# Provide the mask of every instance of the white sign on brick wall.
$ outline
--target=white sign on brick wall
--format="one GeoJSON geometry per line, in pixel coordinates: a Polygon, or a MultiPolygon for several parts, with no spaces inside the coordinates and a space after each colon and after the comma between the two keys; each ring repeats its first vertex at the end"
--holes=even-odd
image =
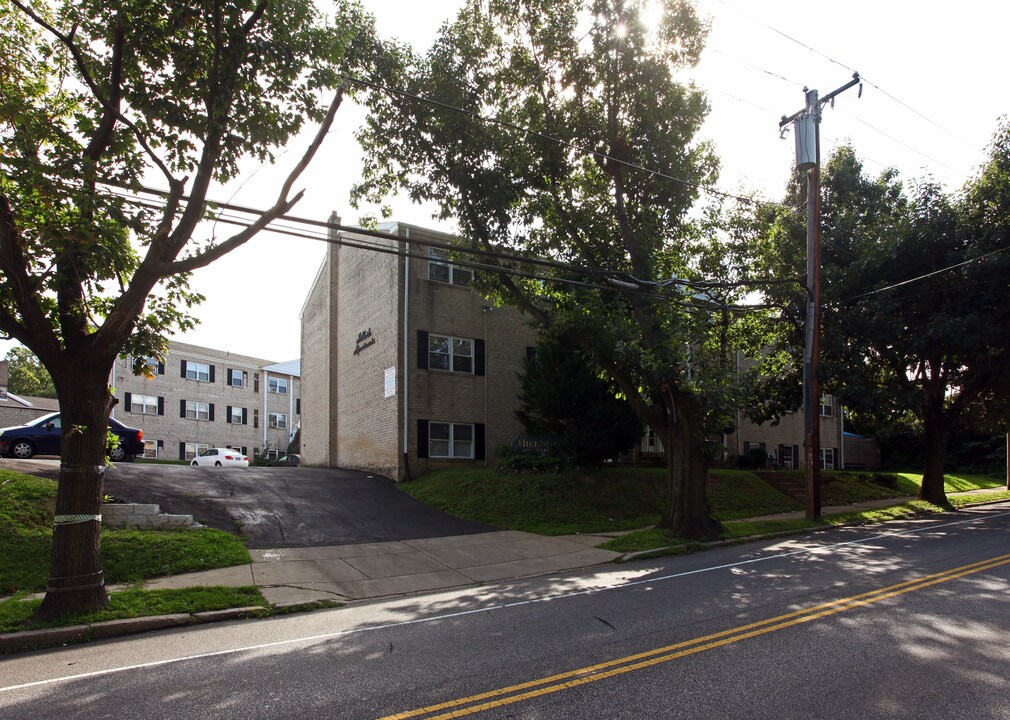
{"type": "Polygon", "coordinates": [[[387,398],[394,396],[396,393],[396,371],[395,367],[385,369],[384,374],[384,397],[387,398]]]}

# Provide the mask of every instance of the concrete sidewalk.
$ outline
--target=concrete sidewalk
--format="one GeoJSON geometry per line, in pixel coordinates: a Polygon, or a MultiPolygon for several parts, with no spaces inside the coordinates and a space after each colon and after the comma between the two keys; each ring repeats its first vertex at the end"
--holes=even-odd
{"type": "Polygon", "coordinates": [[[250,564],[151,580],[144,585],[148,589],[179,588],[215,585],[232,586],[257,585],[267,601],[276,606],[299,604],[323,599],[347,601],[407,594],[532,576],[608,563],[622,555],[593,547],[620,534],[547,537],[516,531],[497,531],[483,534],[352,545],[250,550],[254,562],[250,564]]]}
{"type": "MultiPolygon", "coordinates": [[[[253,561],[245,565],[150,580],[145,588],[181,588],[207,586],[258,586],[266,600],[275,607],[306,605],[322,600],[349,601],[401,595],[527,577],[609,563],[627,555],[594,547],[625,532],[554,537],[546,537],[518,531],[496,531],[486,533],[367,544],[251,550],[253,561]]],[[[246,607],[213,612],[137,618],[0,635],[0,654],[64,643],[142,632],[154,629],[262,615],[264,607],[246,607]]],[[[892,498],[821,509],[824,515],[898,505],[912,498],[892,498]]],[[[751,519],[788,519],[805,517],[801,510],[751,519]]],[[[979,503],[986,503],[985,495],[1006,489],[1002,487],[951,495],[977,495],[979,503]]]]}
{"type": "MultiPolygon", "coordinates": [[[[609,563],[624,555],[594,547],[624,532],[548,537],[517,531],[498,531],[485,533],[389,542],[313,547],[250,550],[253,562],[245,565],[155,579],[147,582],[144,587],[152,589],[210,586],[258,586],[267,601],[275,606],[295,605],[320,600],[350,601],[415,593],[527,577],[609,563]]],[[[869,510],[900,504],[914,498],[898,497],[821,508],[823,515],[869,510]]],[[[752,518],[748,520],[779,520],[804,518],[803,510],[752,518]]],[[[1005,488],[950,494],[977,495],[983,503],[985,495],[1005,488]]]]}

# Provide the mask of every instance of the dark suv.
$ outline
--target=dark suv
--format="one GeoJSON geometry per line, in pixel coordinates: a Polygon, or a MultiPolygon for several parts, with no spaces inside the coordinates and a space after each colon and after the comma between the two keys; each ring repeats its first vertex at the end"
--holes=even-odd
{"type": "MultiPolygon", "coordinates": [[[[25,425],[0,429],[0,455],[13,458],[28,459],[35,455],[59,455],[61,451],[61,432],[60,412],[43,416],[25,425]]],[[[113,418],[109,418],[109,428],[119,439],[119,444],[108,451],[109,458],[114,461],[131,461],[138,455],[142,455],[144,451],[143,435],[142,430],[127,426],[113,418]]]]}

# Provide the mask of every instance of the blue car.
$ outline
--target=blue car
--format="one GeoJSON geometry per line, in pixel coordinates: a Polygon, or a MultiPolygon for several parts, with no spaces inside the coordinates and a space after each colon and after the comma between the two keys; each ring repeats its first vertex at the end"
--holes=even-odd
{"type": "MultiPolygon", "coordinates": [[[[37,455],[61,455],[61,433],[60,413],[56,412],[41,417],[25,425],[0,429],[0,456],[23,459],[27,459],[37,455]]],[[[109,418],[109,428],[119,439],[119,444],[108,451],[109,458],[114,461],[131,461],[138,455],[142,455],[144,451],[143,435],[142,430],[127,426],[113,418],[109,418]]]]}

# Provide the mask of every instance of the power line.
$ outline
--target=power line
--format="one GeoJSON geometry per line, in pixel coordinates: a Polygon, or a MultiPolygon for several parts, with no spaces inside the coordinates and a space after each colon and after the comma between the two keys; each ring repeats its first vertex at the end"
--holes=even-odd
{"type": "MultiPolygon", "coordinates": [[[[774,305],[741,305],[717,302],[708,298],[703,305],[684,301],[681,296],[656,291],[679,285],[701,290],[708,289],[734,289],[738,287],[796,282],[793,278],[747,280],[742,283],[683,279],[678,278],[657,282],[638,280],[621,271],[598,270],[573,266],[569,264],[466,247],[415,237],[410,239],[411,244],[435,247],[467,255],[484,256],[522,264],[538,264],[572,273],[600,277],[609,284],[592,283],[551,275],[540,274],[518,268],[453,258],[451,264],[485,272],[498,273],[547,282],[554,282],[596,290],[607,290],[671,303],[695,312],[710,310],[725,310],[742,312],[778,308],[774,305]],[[630,278],[634,284],[617,279],[614,275],[630,278]]],[[[364,241],[354,241],[343,238],[333,239],[327,234],[303,232],[270,224],[265,230],[279,234],[426,261],[431,259],[429,255],[364,241]]],[[[340,225],[286,215],[281,218],[293,222],[404,243],[408,240],[401,236],[379,231],[340,225]]],[[[116,196],[125,201],[146,208],[158,210],[165,208],[159,201],[144,201],[117,191],[116,196]]],[[[219,213],[215,221],[248,228],[253,223],[235,216],[219,213]]],[[[262,210],[222,203],[218,205],[234,212],[262,215],[262,210]]],[[[145,191],[161,196],[164,192],[145,188],[145,191]]]]}
{"type": "MultiPolygon", "coordinates": [[[[850,117],[890,140],[949,170],[954,170],[950,166],[932,157],[903,141],[898,139],[863,120],[853,113],[847,113],[850,117]]],[[[739,58],[712,48],[707,48],[713,52],[733,60],[758,71],[791,84],[805,86],[798,82],[772,71],[739,58]]],[[[723,91],[717,92],[754,107],[777,116],[779,114],[752,102],[723,91]]],[[[884,167],[888,166],[873,160],[884,167]]],[[[861,81],[866,80],[860,76],[861,81]]]]}
{"type": "Polygon", "coordinates": [[[799,82],[772,71],[766,69],[737,57],[708,46],[707,50],[718,55],[728,58],[734,61],[758,71],[796,86],[800,87],[804,87],[805,83],[799,82]]]}
{"type": "MultiPolygon", "coordinates": [[[[760,25],[805,49],[851,72],[855,72],[854,68],[795,38],[781,30],[765,22],[754,17],[723,0],[717,0],[724,6],[746,18],[752,22],[760,25]]],[[[938,123],[870,80],[860,73],[862,81],[877,90],[885,96],[945,133],[961,142],[973,150],[984,155],[984,151],[978,148],[973,144],[938,123]]]]}
{"type": "Polygon", "coordinates": [[[949,170],[953,169],[948,165],[928,155],[906,143],[885,132],[865,121],[853,114],[849,113],[850,117],[874,131],[931,161],[949,170]]]}
{"type": "Polygon", "coordinates": [[[841,304],[872,295],[887,291],[929,278],[958,268],[968,264],[982,260],[997,254],[1010,250],[1010,246],[991,251],[983,255],[960,262],[956,264],[887,286],[839,300],[831,304],[841,304]]]}
{"type": "MultiPolygon", "coordinates": [[[[535,265],[590,276],[598,276],[612,282],[622,277],[642,288],[657,286],[681,285],[701,290],[715,288],[731,289],[798,282],[799,278],[750,278],[733,281],[717,281],[676,277],[655,281],[636,278],[625,271],[594,268],[533,256],[511,254],[500,251],[461,246],[450,242],[421,238],[411,238],[414,244],[511,262],[535,265]]],[[[286,214],[277,219],[309,226],[340,230],[387,240],[404,241],[402,237],[376,230],[343,225],[286,214]]],[[[215,207],[251,215],[263,215],[263,210],[230,203],[222,203],[208,199],[207,203],[215,207]]],[[[140,191],[160,197],[167,195],[165,191],[143,186],[140,191]]],[[[107,184],[118,189],[116,196],[131,202],[132,196],[122,192],[122,186],[107,184]]]]}

